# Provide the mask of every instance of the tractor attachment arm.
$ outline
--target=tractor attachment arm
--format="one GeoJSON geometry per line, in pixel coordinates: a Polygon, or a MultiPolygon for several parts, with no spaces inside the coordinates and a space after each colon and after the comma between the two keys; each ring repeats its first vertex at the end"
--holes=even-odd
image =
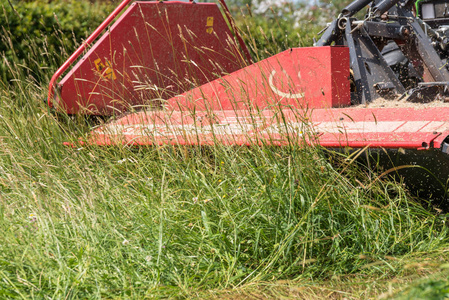
{"type": "MultiPolygon", "coordinates": [[[[348,46],[350,54],[351,72],[353,86],[350,100],[355,104],[364,104],[372,101],[380,97],[385,98],[394,98],[400,95],[415,97],[421,89],[428,89],[435,81],[435,86],[442,87],[441,82],[449,82],[449,73],[444,62],[435,48],[436,43],[432,43],[431,38],[423,29],[423,21],[416,17],[415,7],[413,1],[401,0],[386,0],[380,1],[356,0],[343,9],[339,17],[332,22],[315,45],[320,46],[333,45],[348,46]],[[384,58],[383,51],[386,46],[402,53],[401,56],[410,64],[410,68],[415,76],[412,82],[408,75],[400,74],[390,67],[394,64],[384,58]],[[369,4],[371,4],[363,20],[359,20],[353,17],[369,4]],[[422,82],[430,83],[425,85],[418,85],[422,82]],[[405,95],[406,89],[412,89],[405,95]]],[[[432,30],[425,30],[433,34],[434,40],[438,40],[438,47],[445,46],[448,39],[432,30]]]]}

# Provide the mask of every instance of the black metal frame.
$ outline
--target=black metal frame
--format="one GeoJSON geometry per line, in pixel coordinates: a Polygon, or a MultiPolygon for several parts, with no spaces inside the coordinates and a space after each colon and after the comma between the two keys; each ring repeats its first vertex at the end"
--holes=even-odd
{"type": "Polygon", "coordinates": [[[420,23],[413,13],[413,2],[405,0],[384,0],[380,1],[356,0],[343,9],[338,18],[329,25],[315,45],[317,46],[344,45],[349,47],[351,68],[355,91],[351,94],[353,103],[366,103],[381,97],[394,96],[404,94],[406,90],[387,63],[380,52],[387,42],[395,41],[401,50],[422,77],[420,81],[429,82],[449,82],[449,72],[420,25],[420,23]],[[361,21],[351,17],[371,3],[371,8],[365,20],[361,21]]]}

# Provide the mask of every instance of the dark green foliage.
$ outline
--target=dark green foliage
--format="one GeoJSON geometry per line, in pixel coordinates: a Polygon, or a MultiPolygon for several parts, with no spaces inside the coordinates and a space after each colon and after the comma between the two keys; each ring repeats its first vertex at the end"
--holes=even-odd
{"type": "Polygon", "coordinates": [[[415,285],[413,285],[403,292],[399,294],[400,295],[394,299],[401,300],[440,300],[449,299],[449,282],[446,277],[446,279],[437,280],[435,279],[425,280],[425,281],[415,285]]]}
{"type": "Polygon", "coordinates": [[[109,4],[96,3],[92,4],[86,1],[57,1],[49,2],[40,0],[31,2],[13,1],[14,12],[7,0],[1,0],[0,24],[0,54],[2,58],[0,65],[0,80],[7,81],[14,78],[10,69],[13,61],[26,69],[28,75],[32,75],[37,81],[52,75],[51,71],[60,65],[74,51],[76,46],[98,26],[112,10],[113,7],[109,4]]]}
{"type": "Polygon", "coordinates": [[[255,61],[269,57],[289,48],[296,47],[305,47],[313,45],[313,39],[324,26],[328,17],[322,14],[321,8],[316,6],[312,7],[305,7],[304,4],[292,3],[288,3],[277,7],[271,7],[264,11],[255,10],[248,5],[240,11],[234,11],[235,19],[237,25],[241,30],[246,43],[252,54],[255,61]]]}

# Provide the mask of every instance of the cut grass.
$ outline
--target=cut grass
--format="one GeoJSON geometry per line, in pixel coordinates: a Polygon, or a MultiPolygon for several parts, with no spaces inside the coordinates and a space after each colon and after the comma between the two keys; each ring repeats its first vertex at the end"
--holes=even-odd
{"type": "Polygon", "coordinates": [[[449,271],[447,267],[449,248],[425,253],[415,253],[396,258],[391,257],[383,258],[399,271],[391,273],[391,269],[382,262],[375,264],[369,262],[364,270],[369,272],[349,274],[335,275],[325,281],[318,278],[311,278],[291,280],[283,280],[264,282],[256,282],[232,289],[220,289],[196,292],[189,295],[190,298],[209,299],[271,299],[275,298],[288,299],[367,299],[445,299],[447,292],[446,288],[449,283],[449,271]]]}

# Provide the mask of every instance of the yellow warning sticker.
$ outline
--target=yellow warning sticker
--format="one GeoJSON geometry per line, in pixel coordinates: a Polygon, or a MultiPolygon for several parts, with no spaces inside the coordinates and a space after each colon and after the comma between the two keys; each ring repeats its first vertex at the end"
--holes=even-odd
{"type": "Polygon", "coordinates": [[[212,17],[207,17],[206,28],[206,32],[210,34],[213,32],[213,26],[214,18],[212,17]]]}
{"type": "Polygon", "coordinates": [[[100,58],[99,58],[94,61],[94,63],[96,68],[99,73],[105,78],[111,79],[114,80],[116,79],[116,76],[111,64],[107,59],[104,65],[100,58]]]}
{"type": "Polygon", "coordinates": [[[214,18],[212,17],[207,17],[207,22],[206,27],[212,27],[213,25],[214,18]]]}

